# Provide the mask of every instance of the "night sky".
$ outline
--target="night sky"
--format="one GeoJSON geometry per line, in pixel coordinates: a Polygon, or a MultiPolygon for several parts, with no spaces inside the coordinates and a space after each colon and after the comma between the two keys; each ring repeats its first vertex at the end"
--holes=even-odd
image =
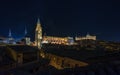
{"type": "Polygon", "coordinates": [[[60,36],[84,36],[88,32],[93,35],[95,35],[99,38],[97,39],[109,40],[120,41],[120,1],[118,0],[112,0],[114,1],[108,0],[84,0],[0,0],[0,36],[4,36],[7,37],[9,28],[11,28],[12,32],[12,36],[16,38],[21,37],[24,35],[24,29],[26,25],[28,31],[28,35],[32,36],[32,40],[34,36],[34,31],[36,24],[38,18],[40,18],[43,29],[43,32],[47,34],[47,35],[60,36]]]}

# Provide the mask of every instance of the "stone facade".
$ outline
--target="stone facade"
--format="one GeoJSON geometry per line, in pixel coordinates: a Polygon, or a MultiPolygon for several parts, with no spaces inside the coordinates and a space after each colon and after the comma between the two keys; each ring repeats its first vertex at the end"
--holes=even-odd
{"type": "Polygon", "coordinates": [[[62,37],[50,36],[44,36],[42,42],[43,43],[58,44],[69,45],[74,43],[74,41],[73,37],[62,37]]]}
{"type": "Polygon", "coordinates": [[[58,69],[71,68],[80,67],[89,65],[88,64],[88,63],[77,60],[71,58],[59,56],[53,54],[47,53],[45,54],[45,58],[51,59],[50,60],[50,65],[51,65],[57,68],[58,69]]]}
{"type": "Polygon", "coordinates": [[[96,40],[96,36],[93,36],[89,34],[88,34],[84,37],[75,37],[76,42],[77,41],[84,40],[96,40]]]}

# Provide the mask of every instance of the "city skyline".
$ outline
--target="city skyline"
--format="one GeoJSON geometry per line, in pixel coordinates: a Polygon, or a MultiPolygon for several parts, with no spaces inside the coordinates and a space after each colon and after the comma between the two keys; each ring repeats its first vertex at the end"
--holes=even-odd
{"type": "Polygon", "coordinates": [[[120,10],[117,9],[120,7],[115,1],[92,1],[87,1],[89,2],[74,0],[76,1],[69,0],[71,1],[66,1],[60,0],[62,1],[57,1],[53,0],[51,1],[43,0],[45,1],[40,0],[30,1],[17,1],[13,0],[11,1],[0,1],[1,10],[0,15],[0,24],[1,22],[0,35],[3,36],[8,36],[8,34],[9,28],[10,28],[14,37],[19,37],[23,35],[25,33],[21,31],[23,31],[25,26],[27,27],[28,32],[33,39],[34,37],[34,30],[36,26],[37,19],[38,17],[40,18],[43,29],[44,32],[49,35],[64,36],[74,36],[78,35],[83,36],[88,32],[91,34],[98,36],[99,39],[109,40],[120,41],[119,32],[120,32],[119,28],[120,28],[119,24],[120,10]]]}

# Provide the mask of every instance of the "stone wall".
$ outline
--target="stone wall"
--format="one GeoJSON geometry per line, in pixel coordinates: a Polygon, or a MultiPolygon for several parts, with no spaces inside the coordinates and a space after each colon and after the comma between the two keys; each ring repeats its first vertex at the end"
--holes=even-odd
{"type": "Polygon", "coordinates": [[[53,54],[47,53],[46,52],[45,58],[51,59],[50,60],[50,65],[51,65],[57,68],[58,69],[71,68],[78,67],[87,66],[88,64],[88,63],[77,60],[66,57],[58,56],[53,54]]]}

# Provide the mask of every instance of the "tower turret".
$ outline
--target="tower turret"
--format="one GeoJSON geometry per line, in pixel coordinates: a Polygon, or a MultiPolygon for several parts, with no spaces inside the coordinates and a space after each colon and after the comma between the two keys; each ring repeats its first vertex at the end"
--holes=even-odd
{"type": "Polygon", "coordinates": [[[14,44],[14,39],[12,37],[11,29],[9,29],[8,40],[9,45],[10,44],[14,44]]]}
{"type": "Polygon", "coordinates": [[[25,25],[25,33],[24,33],[26,37],[27,33],[27,29],[25,25]]]}
{"type": "Polygon", "coordinates": [[[24,39],[24,44],[29,45],[31,44],[31,41],[29,40],[31,40],[29,35],[28,35],[26,26],[25,26],[24,39]]]}
{"type": "Polygon", "coordinates": [[[8,35],[10,39],[12,37],[11,33],[11,29],[9,29],[9,35],[8,35]]]}

